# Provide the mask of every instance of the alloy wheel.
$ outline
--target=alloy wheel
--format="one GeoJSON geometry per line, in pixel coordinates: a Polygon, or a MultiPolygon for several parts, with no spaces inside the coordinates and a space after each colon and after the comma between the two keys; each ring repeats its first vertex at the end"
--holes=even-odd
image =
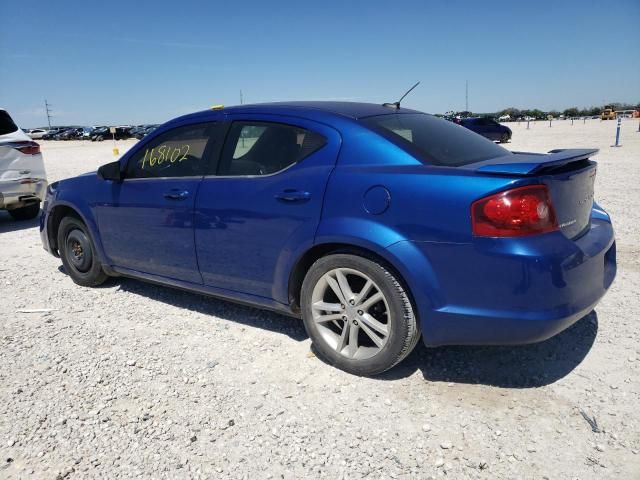
{"type": "Polygon", "coordinates": [[[370,358],[380,352],[387,343],[391,329],[390,309],[382,291],[370,277],[359,271],[349,268],[336,268],[324,274],[315,285],[312,295],[312,317],[324,341],[337,352],[346,358],[360,360],[370,358]]]}

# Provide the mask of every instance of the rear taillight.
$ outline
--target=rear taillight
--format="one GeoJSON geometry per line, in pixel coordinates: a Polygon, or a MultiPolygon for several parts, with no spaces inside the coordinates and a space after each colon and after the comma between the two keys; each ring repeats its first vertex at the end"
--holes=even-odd
{"type": "Polygon", "coordinates": [[[24,154],[30,155],[34,155],[40,153],[40,146],[38,143],[31,141],[22,141],[20,142],[12,142],[9,146],[19,151],[24,154]]]}
{"type": "Polygon", "coordinates": [[[472,205],[471,210],[473,235],[487,237],[516,237],[544,233],[558,230],[558,226],[555,213],[547,187],[543,185],[532,185],[504,191],[476,201],[472,205]]]}

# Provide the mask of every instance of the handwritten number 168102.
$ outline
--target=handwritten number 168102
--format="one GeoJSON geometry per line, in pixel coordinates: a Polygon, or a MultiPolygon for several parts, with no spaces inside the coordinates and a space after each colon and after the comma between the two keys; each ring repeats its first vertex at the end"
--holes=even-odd
{"type": "Polygon", "coordinates": [[[162,144],[161,146],[157,148],[147,149],[141,163],[141,168],[143,169],[147,166],[152,167],[161,165],[168,162],[173,164],[177,162],[179,163],[186,160],[190,149],[190,145],[184,145],[172,148],[162,144]]]}

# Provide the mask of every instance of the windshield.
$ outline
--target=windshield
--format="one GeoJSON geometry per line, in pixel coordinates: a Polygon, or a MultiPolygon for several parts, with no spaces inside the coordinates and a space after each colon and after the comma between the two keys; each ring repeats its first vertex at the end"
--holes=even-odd
{"type": "Polygon", "coordinates": [[[426,114],[389,114],[361,119],[365,124],[374,130],[405,149],[411,153],[424,163],[448,166],[460,166],[512,154],[509,151],[464,127],[442,119],[426,114]]]}
{"type": "Polygon", "coordinates": [[[12,133],[18,130],[18,128],[13,121],[9,114],[5,110],[0,110],[0,135],[4,135],[10,133],[12,133]]]}

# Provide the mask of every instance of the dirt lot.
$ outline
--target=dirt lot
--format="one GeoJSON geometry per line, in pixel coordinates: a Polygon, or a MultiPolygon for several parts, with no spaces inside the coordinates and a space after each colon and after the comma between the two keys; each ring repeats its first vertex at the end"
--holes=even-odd
{"type": "MultiPolygon", "coordinates": [[[[640,138],[637,120],[623,122],[622,148],[613,148],[615,122],[588,121],[540,123],[531,126],[511,124],[515,136],[508,148],[541,152],[560,147],[600,147],[596,200],[612,214],[617,232],[619,269],[614,285],[597,310],[560,335],[541,344],[515,348],[455,347],[428,350],[420,345],[402,365],[376,379],[357,378],[326,366],[310,352],[310,343],[300,322],[278,315],[131,280],[117,279],[96,290],[76,286],[61,270],[59,261],[42,251],[36,221],[17,223],[0,212],[0,275],[4,290],[0,304],[0,478],[77,478],[413,478],[476,478],[623,479],[640,478],[640,345],[637,332],[640,301],[640,138]],[[53,309],[50,313],[20,313],[25,309],[53,309]],[[593,420],[593,429],[582,414],[593,420]]],[[[112,143],[42,142],[50,181],[89,171],[112,159],[112,143]]],[[[135,142],[118,142],[121,153],[135,142]]]]}

